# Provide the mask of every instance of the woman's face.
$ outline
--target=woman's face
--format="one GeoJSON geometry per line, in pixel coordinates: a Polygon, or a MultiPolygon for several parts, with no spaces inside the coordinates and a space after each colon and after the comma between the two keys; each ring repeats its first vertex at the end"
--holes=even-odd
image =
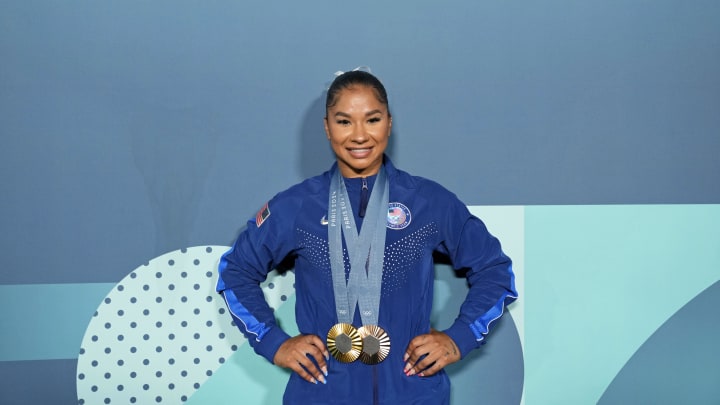
{"type": "Polygon", "coordinates": [[[337,159],[339,170],[344,177],[364,177],[377,174],[382,164],[383,154],[386,149],[391,130],[392,121],[386,106],[378,100],[373,89],[363,85],[356,85],[339,91],[335,105],[328,109],[324,124],[326,133],[337,159]]]}

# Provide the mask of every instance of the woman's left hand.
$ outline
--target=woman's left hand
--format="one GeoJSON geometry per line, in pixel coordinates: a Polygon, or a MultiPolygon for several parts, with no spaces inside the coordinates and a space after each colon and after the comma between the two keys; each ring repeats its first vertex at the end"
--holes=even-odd
{"type": "Polygon", "coordinates": [[[432,329],[430,333],[417,336],[411,340],[406,350],[404,360],[406,363],[404,371],[407,376],[417,374],[422,377],[434,375],[446,366],[460,360],[461,354],[457,346],[451,338],[445,333],[432,329]]]}

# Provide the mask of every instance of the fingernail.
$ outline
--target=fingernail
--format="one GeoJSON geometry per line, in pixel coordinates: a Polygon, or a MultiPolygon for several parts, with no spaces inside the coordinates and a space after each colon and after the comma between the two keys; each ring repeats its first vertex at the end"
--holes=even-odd
{"type": "Polygon", "coordinates": [[[405,375],[410,376],[415,375],[415,373],[416,373],[414,369],[410,369],[410,371],[405,375]]]}
{"type": "Polygon", "coordinates": [[[409,363],[410,362],[406,363],[404,367],[403,372],[407,374],[408,370],[411,368],[411,364],[409,363]]]}
{"type": "Polygon", "coordinates": [[[313,377],[311,380],[311,382],[314,384],[318,384],[317,379],[316,381],[313,377]]]}
{"type": "Polygon", "coordinates": [[[422,372],[418,374],[418,376],[423,377],[425,376],[424,373],[422,373],[422,372]]]}
{"type": "Polygon", "coordinates": [[[322,371],[325,377],[329,376],[328,375],[327,366],[325,366],[321,368],[322,371]]]}
{"type": "Polygon", "coordinates": [[[403,361],[407,361],[409,357],[409,354],[405,353],[404,356],[403,361]]]}
{"type": "Polygon", "coordinates": [[[326,380],[323,376],[319,376],[320,383],[321,381],[323,384],[327,384],[326,380]]]}
{"type": "Polygon", "coordinates": [[[329,358],[329,353],[325,352],[327,353],[324,353],[324,354],[326,361],[329,360],[330,356],[329,358]]]}

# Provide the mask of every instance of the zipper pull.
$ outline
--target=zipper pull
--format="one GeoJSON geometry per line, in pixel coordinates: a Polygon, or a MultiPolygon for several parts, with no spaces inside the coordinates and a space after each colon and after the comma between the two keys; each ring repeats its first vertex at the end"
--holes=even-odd
{"type": "Polygon", "coordinates": [[[361,197],[360,202],[359,213],[359,217],[364,218],[365,215],[368,202],[368,187],[367,180],[364,176],[362,179],[361,197]]]}

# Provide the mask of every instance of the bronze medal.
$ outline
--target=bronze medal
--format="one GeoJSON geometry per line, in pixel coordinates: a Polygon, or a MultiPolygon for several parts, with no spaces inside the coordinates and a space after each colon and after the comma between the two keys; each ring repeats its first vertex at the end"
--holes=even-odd
{"type": "Polygon", "coordinates": [[[349,363],[355,361],[361,354],[363,346],[363,341],[357,329],[348,323],[338,323],[329,330],[326,341],[328,350],[332,356],[340,362],[349,363]]]}
{"type": "Polygon", "coordinates": [[[359,356],[360,361],[366,364],[371,365],[379,364],[381,362],[387,357],[390,351],[390,339],[387,333],[380,327],[376,325],[365,325],[357,330],[358,334],[362,337],[362,351],[359,356]]]}

